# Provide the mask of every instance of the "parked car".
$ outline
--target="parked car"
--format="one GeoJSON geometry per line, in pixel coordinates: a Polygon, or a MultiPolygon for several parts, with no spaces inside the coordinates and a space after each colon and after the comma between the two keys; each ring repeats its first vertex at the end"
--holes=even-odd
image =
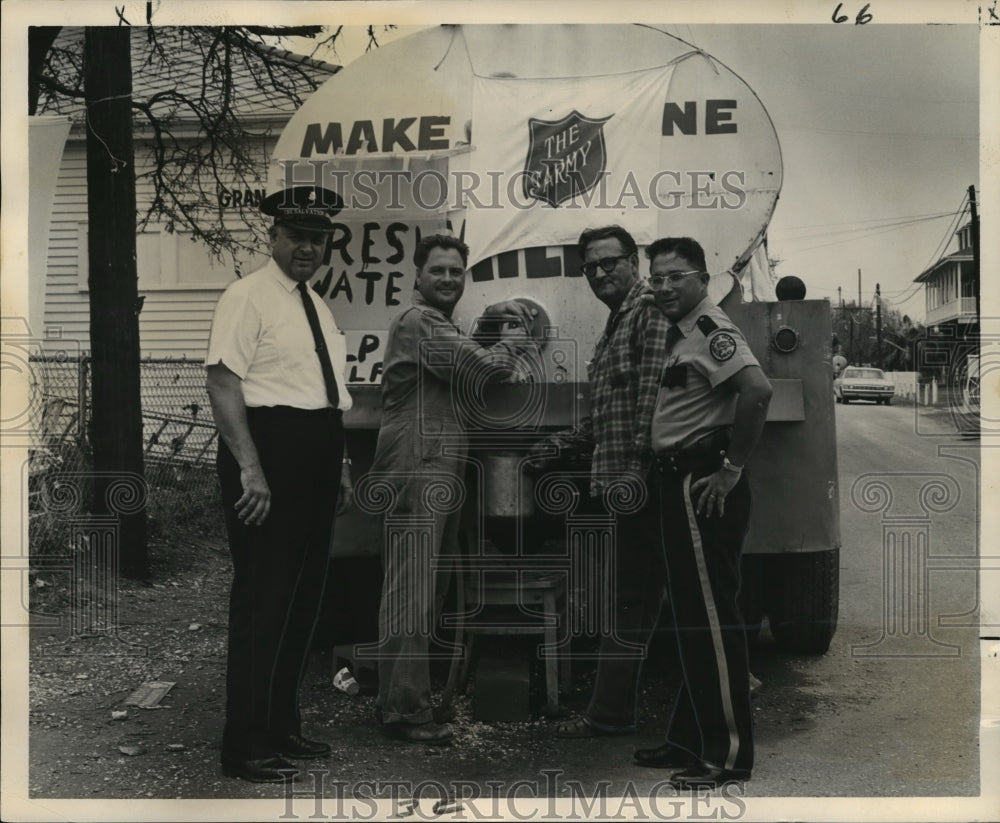
{"type": "Polygon", "coordinates": [[[873,400],[877,403],[891,404],[894,393],[894,384],[888,380],[882,370],[869,367],[846,367],[834,382],[834,393],[837,402],[848,403],[852,400],[860,399],[873,400]]]}
{"type": "Polygon", "coordinates": [[[978,415],[980,410],[980,390],[981,386],[980,375],[980,360],[978,355],[968,355],[967,364],[962,389],[963,401],[967,410],[972,413],[978,415]]]}

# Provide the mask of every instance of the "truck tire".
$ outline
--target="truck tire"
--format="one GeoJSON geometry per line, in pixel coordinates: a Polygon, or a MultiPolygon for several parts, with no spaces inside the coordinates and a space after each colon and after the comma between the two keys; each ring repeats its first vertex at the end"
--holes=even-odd
{"type": "Polygon", "coordinates": [[[824,551],[768,555],[769,586],[767,607],[770,629],[779,647],[789,652],[822,655],[828,650],[837,625],[839,601],[839,548],[824,551]]]}

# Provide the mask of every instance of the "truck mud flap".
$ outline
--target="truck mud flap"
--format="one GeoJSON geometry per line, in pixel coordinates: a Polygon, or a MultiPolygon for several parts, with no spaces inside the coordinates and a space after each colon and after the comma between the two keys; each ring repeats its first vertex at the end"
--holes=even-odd
{"type": "Polygon", "coordinates": [[[839,547],[827,551],[765,555],[767,589],[765,609],[768,615],[770,630],[780,648],[793,653],[823,654],[828,650],[837,626],[839,601],[839,547]]]}

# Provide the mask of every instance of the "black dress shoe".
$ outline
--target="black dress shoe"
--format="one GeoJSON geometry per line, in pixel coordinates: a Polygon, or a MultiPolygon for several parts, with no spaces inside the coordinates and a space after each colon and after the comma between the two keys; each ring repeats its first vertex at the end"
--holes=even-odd
{"type": "Polygon", "coordinates": [[[295,765],[279,757],[273,756],[260,759],[238,760],[224,761],[222,765],[223,774],[227,777],[238,778],[257,783],[279,783],[298,780],[299,771],[295,765]]]}
{"type": "Polygon", "coordinates": [[[296,759],[308,759],[328,757],[331,753],[331,746],[325,742],[311,741],[297,734],[291,734],[272,740],[273,746],[278,754],[284,757],[296,759]]]}
{"type": "Polygon", "coordinates": [[[691,768],[701,766],[701,761],[691,753],[670,743],[665,743],[658,747],[654,748],[636,750],[633,756],[636,763],[642,766],[669,768],[691,768]]]}
{"type": "Polygon", "coordinates": [[[445,724],[453,722],[456,718],[456,712],[453,706],[449,705],[439,705],[432,708],[432,714],[434,722],[440,724],[445,724]]]}
{"type": "Polygon", "coordinates": [[[411,742],[437,745],[449,742],[454,734],[453,726],[446,724],[441,724],[431,721],[423,724],[413,724],[402,722],[395,722],[382,725],[382,730],[385,735],[391,738],[411,742]]]}
{"type": "Polygon", "coordinates": [[[747,770],[729,770],[716,767],[702,765],[684,770],[670,777],[668,782],[676,788],[682,790],[701,788],[714,788],[732,782],[743,782],[750,779],[751,773],[747,770]]]}

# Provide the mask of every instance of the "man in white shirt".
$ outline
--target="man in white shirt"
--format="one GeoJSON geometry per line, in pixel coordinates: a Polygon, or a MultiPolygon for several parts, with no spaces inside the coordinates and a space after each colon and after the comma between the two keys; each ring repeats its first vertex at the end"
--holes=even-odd
{"type": "Polygon", "coordinates": [[[333,217],[343,206],[337,193],[314,186],[298,186],[271,194],[261,205],[262,212],[275,218],[270,233],[272,258],[262,268],[231,284],[220,298],[214,314],[206,362],[207,386],[220,439],[217,464],[234,571],[229,618],[226,715],[222,749],[223,774],[256,782],[281,782],[297,768],[287,760],[329,756],[330,745],[302,737],[298,703],[299,688],[324,590],[335,509],[350,502],[350,476],[344,452],[343,412],[352,405],[343,377],[346,363],[345,341],[326,305],[306,285],[323,261],[333,217]]]}

